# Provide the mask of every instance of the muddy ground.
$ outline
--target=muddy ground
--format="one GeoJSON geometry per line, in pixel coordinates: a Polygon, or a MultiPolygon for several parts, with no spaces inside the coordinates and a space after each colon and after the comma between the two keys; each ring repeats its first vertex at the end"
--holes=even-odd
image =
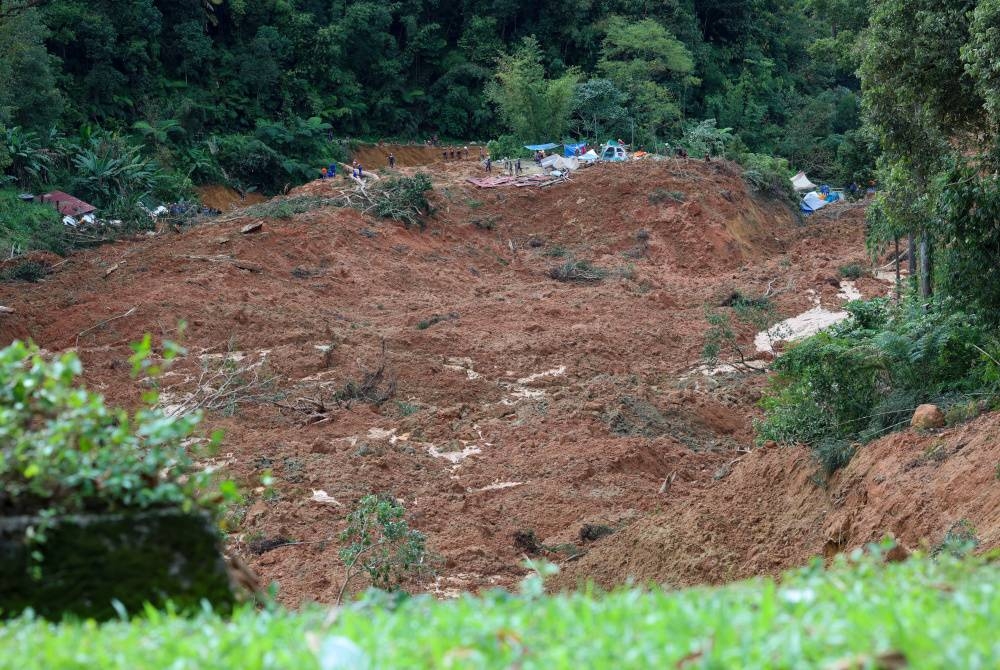
{"type": "MultiPolygon", "coordinates": [[[[877,516],[864,516],[875,494],[866,475],[883,466],[860,461],[826,490],[809,481],[816,469],[804,452],[792,449],[752,451],[752,426],[765,375],[706,375],[701,367],[707,311],[739,292],[756,297],[768,293],[783,317],[808,310],[816,297],[833,308],[840,306],[838,267],[865,260],[862,207],[845,206],[804,221],[785,205],[750,194],[734,164],[671,161],[596,166],[552,187],[479,190],[463,180],[478,169],[473,162],[432,165],[434,213],[424,231],[331,207],[276,220],[238,213],[188,231],[121,242],[72,256],[39,284],[0,284],[0,303],[16,310],[0,319],[0,343],[28,336],[52,352],[76,347],[84,362],[86,382],[114,402],[135,405],[143,386],[129,378],[128,345],[142,336],[175,337],[180,319],[189,356],[164,378],[164,405],[207,409],[206,428],[225,428],[226,440],[217,461],[249,491],[229,543],[288,604],[334,600],[342,577],[336,537],[353,502],[371,491],[398,496],[437,556],[437,575],[408,586],[442,595],[515,582],[525,573],[518,563],[532,550],[564,566],[562,586],[591,576],[608,585],[633,577],[676,583],[714,582],[791,567],[824,550],[848,548],[888,530],[933,538],[958,514],[973,514],[975,505],[916,514],[916,501],[897,494],[877,516]],[[385,364],[374,395],[392,395],[381,404],[336,402],[337,393],[385,364]],[[599,282],[557,282],[549,272],[571,259],[586,260],[607,273],[599,282]],[[276,477],[272,492],[258,485],[265,471],[276,477]],[[596,525],[614,532],[593,540],[596,525]],[[260,230],[242,235],[241,228],[260,222],[260,230]]],[[[912,486],[943,486],[934,471],[907,470],[912,486]]],[[[864,295],[884,294],[891,286],[871,278],[856,283],[864,295]]],[[[897,454],[926,438],[902,436],[884,442],[897,454]]],[[[965,487],[968,473],[957,459],[948,486],[965,487]]],[[[292,193],[318,194],[343,185],[318,181],[292,193]]],[[[997,519],[979,519],[996,544],[997,519]]],[[[754,333],[745,329],[742,341],[751,352],[754,333]]],[[[950,496],[918,504],[950,506],[950,496]]]]}

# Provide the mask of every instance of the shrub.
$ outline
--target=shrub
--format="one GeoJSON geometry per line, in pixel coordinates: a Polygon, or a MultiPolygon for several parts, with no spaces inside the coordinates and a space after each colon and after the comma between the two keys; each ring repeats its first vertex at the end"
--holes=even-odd
{"type": "Polygon", "coordinates": [[[789,179],[790,171],[787,160],[761,154],[747,153],[740,156],[739,161],[744,168],[743,178],[752,190],[782,200],[792,203],[797,202],[797,197],[789,179]]]}
{"type": "Polygon", "coordinates": [[[594,266],[589,261],[578,261],[571,257],[562,265],[551,268],[548,275],[553,279],[560,281],[573,282],[599,282],[605,278],[610,274],[608,270],[594,266]]]}
{"type": "Polygon", "coordinates": [[[656,188],[647,197],[649,204],[674,203],[685,203],[686,197],[683,192],[669,190],[661,188],[656,188]]]}
{"type": "Polygon", "coordinates": [[[374,213],[378,216],[401,221],[408,227],[415,225],[423,229],[426,225],[424,217],[432,210],[425,194],[432,189],[432,183],[429,176],[424,173],[418,173],[412,177],[401,177],[389,179],[379,183],[376,188],[374,213]]]}
{"type": "Polygon", "coordinates": [[[863,266],[857,263],[852,263],[839,267],[839,274],[846,279],[855,280],[867,275],[867,272],[863,266]]]}
{"type": "Polygon", "coordinates": [[[394,590],[411,575],[417,573],[424,567],[426,554],[426,538],[420,531],[410,529],[405,519],[405,508],[391,496],[370,494],[362,498],[347,519],[347,527],[340,535],[340,540],[349,543],[339,551],[339,555],[347,570],[336,600],[339,605],[350,582],[362,571],[366,572],[373,587],[386,590],[394,590]]]}
{"type": "Polygon", "coordinates": [[[996,394],[1000,377],[995,355],[988,352],[997,348],[989,332],[974,317],[952,310],[949,304],[937,303],[926,313],[920,305],[890,306],[886,299],[852,302],[847,306],[853,318],[801,342],[775,361],[771,390],[762,402],[766,418],[756,423],[758,440],[809,444],[826,470],[832,471],[848,462],[854,442],[864,443],[907,425],[916,406],[932,401],[947,407],[968,401],[969,394],[990,397],[996,394]]]}
{"type": "Polygon", "coordinates": [[[44,264],[31,260],[18,263],[0,272],[0,281],[14,281],[37,282],[48,274],[49,268],[44,264]]]}
{"type": "MultiPolygon", "coordinates": [[[[170,419],[149,405],[130,416],[123,410],[106,407],[102,397],[76,384],[83,368],[72,351],[47,361],[36,346],[17,341],[0,351],[0,479],[0,509],[27,514],[43,512],[56,513],[176,506],[189,508],[207,503],[208,474],[196,467],[182,443],[191,437],[201,418],[197,413],[170,419]]],[[[168,343],[165,354],[168,359],[180,351],[168,343]]]]}

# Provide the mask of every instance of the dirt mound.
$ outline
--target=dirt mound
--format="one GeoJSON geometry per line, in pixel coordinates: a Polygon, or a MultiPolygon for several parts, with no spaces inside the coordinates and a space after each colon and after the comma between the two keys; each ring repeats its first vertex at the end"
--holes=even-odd
{"type": "MultiPolygon", "coordinates": [[[[778,311],[794,314],[812,304],[805,290],[825,291],[825,276],[864,255],[862,217],[800,225],[787,209],[751,197],[734,167],[726,163],[672,161],[607,165],[576,172],[570,181],[546,189],[479,190],[464,181],[476,165],[443,164],[434,169],[434,213],[425,232],[344,209],[322,208],[280,219],[252,219],[263,223],[257,232],[240,234],[250,220],[234,216],[178,233],[167,232],[75,254],[37,285],[0,285],[0,303],[16,310],[0,320],[0,343],[29,336],[51,352],[76,347],[86,366],[86,381],[116,403],[135,404],[145,387],[129,378],[129,344],[147,333],[174,338],[179,320],[188,324],[183,340],[190,353],[163,381],[162,403],[175,409],[194,405],[208,409],[207,428],[223,428],[228,436],[217,461],[250,492],[247,505],[233,513],[240,530],[230,538],[233,551],[241,552],[266,582],[279,581],[282,601],[332,600],[340,586],[336,536],[358,497],[371,492],[389,492],[402,500],[441,559],[436,582],[410,586],[441,594],[514,583],[523,573],[515,538],[534,536],[541,552],[556,562],[578,555],[583,525],[628,530],[598,541],[596,547],[633,532],[631,522],[675,499],[697,509],[697,493],[748,446],[763,376],[739,380],[699,372],[706,305],[719,305],[734,290],[761,295],[771,286],[778,311]],[[378,364],[386,342],[385,378],[377,396],[394,380],[395,396],[379,405],[342,400],[378,364]],[[572,258],[589,262],[603,273],[597,282],[560,282],[549,271],[572,258]],[[271,471],[276,479],[275,491],[264,494],[260,476],[271,471]],[[239,390],[222,399],[211,395],[229,381],[239,390]],[[305,542],[276,547],[275,537],[305,542]]],[[[758,498],[773,497],[788,477],[800,510],[773,520],[735,497],[725,519],[716,524],[761,525],[755,557],[787,545],[775,563],[790,563],[806,553],[792,540],[811,526],[802,466],[783,466],[761,481],[758,498]]],[[[765,560],[745,557],[752,550],[734,540],[729,560],[706,564],[689,574],[716,581],[765,560]]],[[[695,524],[708,521],[684,515],[690,526],[681,532],[692,544],[727,538],[721,525],[707,540],[695,524]]],[[[302,193],[321,194],[343,186],[310,184],[302,193]]]]}
{"type": "Polygon", "coordinates": [[[249,192],[242,195],[234,189],[221,185],[205,185],[197,188],[198,198],[203,205],[223,212],[226,212],[267,201],[267,197],[255,192],[249,192]]]}
{"type": "Polygon", "coordinates": [[[933,551],[952,528],[969,523],[975,530],[982,550],[1000,546],[1000,485],[996,471],[1000,458],[1000,412],[958,427],[926,435],[912,430],[885,438],[862,448],[848,467],[827,482],[805,448],[756,450],[714,473],[719,479],[704,490],[688,490],[670,497],[659,513],[643,519],[597,545],[584,557],[566,568],[556,582],[557,588],[569,588],[591,579],[608,588],[632,580],[666,583],[675,586],[722,582],[763,574],[774,574],[805,563],[813,556],[829,556],[859,547],[892,534],[905,549],[933,551]]]}
{"type": "Polygon", "coordinates": [[[479,151],[479,146],[472,144],[438,146],[420,145],[379,144],[377,145],[363,145],[353,151],[351,159],[359,161],[363,166],[369,169],[379,169],[388,166],[388,157],[390,153],[394,154],[397,167],[415,167],[426,166],[444,162],[469,165],[478,161],[479,151]],[[444,159],[442,152],[452,150],[456,150],[468,146],[468,157],[444,159]]]}

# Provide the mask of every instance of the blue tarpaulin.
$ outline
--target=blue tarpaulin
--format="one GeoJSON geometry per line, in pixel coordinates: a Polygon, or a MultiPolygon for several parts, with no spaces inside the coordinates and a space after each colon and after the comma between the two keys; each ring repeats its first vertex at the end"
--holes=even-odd
{"type": "Polygon", "coordinates": [[[564,144],[564,157],[572,157],[576,155],[575,152],[578,148],[581,154],[584,153],[584,149],[586,146],[586,142],[582,142],[577,144],[564,144]]]}
{"type": "Polygon", "coordinates": [[[555,148],[559,145],[552,143],[545,143],[547,144],[533,145],[525,145],[525,148],[532,151],[547,151],[555,148]]]}

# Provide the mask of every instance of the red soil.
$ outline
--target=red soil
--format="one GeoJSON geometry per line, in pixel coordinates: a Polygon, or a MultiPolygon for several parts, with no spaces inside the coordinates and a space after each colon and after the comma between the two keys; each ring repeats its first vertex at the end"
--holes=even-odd
{"type": "MultiPolygon", "coordinates": [[[[435,172],[434,215],[423,233],[347,210],[319,209],[284,220],[264,220],[260,233],[241,235],[248,213],[179,233],[117,243],[73,256],[40,285],[0,284],[0,303],[17,311],[0,319],[0,344],[28,336],[52,352],[76,346],[86,366],[85,380],[115,403],[136,404],[142,388],[128,377],[128,344],[150,331],[157,338],[174,336],[178,319],[189,323],[183,339],[191,354],[163,381],[169,398],[192,391],[201,367],[228,350],[242,352],[274,379],[274,399],[287,407],[302,398],[326,398],[375,363],[383,338],[398,389],[392,402],[335,409],[324,423],[306,424],[303,415],[267,401],[239,406],[233,416],[211,411],[205,425],[227,430],[219,462],[250,491],[246,513],[230,544],[291,604],[334,599],[342,576],[335,538],[353,501],[374,490],[400,497],[440,560],[437,581],[410,587],[437,592],[511,584],[523,574],[515,532],[532,530],[554,561],[568,558],[572,543],[591,550],[565,578],[592,575],[609,584],[631,574],[668,581],[719,580],[799,563],[824,546],[813,529],[817,494],[806,481],[811,467],[798,451],[754,452],[718,483],[712,475],[748,448],[763,376],[740,380],[707,377],[698,372],[707,305],[717,305],[735,290],[760,294],[771,284],[780,310],[790,315],[811,306],[805,290],[816,289],[833,305],[836,289],[827,283],[841,264],[864,259],[862,216],[816,218],[803,227],[785,207],[750,197],[735,166],[691,161],[597,166],[551,188],[479,190],[461,181],[473,166],[445,165],[435,172]],[[561,283],[547,276],[561,250],[613,272],[596,284],[561,283]],[[647,537],[668,537],[682,523],[678,565],[644,558],[647,537]],[[586,522],[625,529],[591,546],[578,540],[586,522]],[[253,555],[250,540],[277,537],[308,541],[253,555]],[[656,189],[684,193],[683,202],[649,202],[656,189]],[[272,470],[277,494],[264,497],[258,478],[272,470]],[[345,506],[311,501],[320,489],[345,506]],[[464,452],[469,456],[455,464],[439,456],[464,452]],[[670,473],[676,476],[666,495],[658,492],[670,473]]],[[[879,523],[852,518],[843,547],[876,533],[879,523]]],[[[842,503],[852,510],[858,486],[850,485],[842,503]]],[[[900,501],[887,523],[910,513],[900,501]]],[[[872,281],[861,290],[881,293],[887,287],[872,281]]],[[[971,445],[954,458],[957,465],[971,457],[971,445]]],[[[302,192],[334,188],[318,182],[302,192]]]]}

